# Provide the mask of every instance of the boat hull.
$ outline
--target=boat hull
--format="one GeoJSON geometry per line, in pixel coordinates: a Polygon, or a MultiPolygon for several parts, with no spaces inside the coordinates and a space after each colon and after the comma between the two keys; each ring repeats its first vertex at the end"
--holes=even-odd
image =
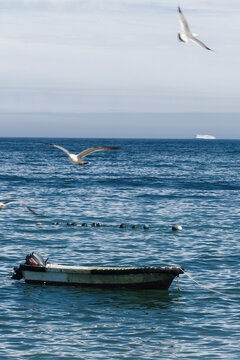
{"type": "Polygon", "coordinates": [[[113,268],[105,267],[68,266],[56,264],[48,264],[44,267],[21,264],[19,268],[26,283],[34,284],[53,285],[61,285],[101,287],[110,287],[115,288],[117,287],[151,289],[158,289],[167,290],[176,276],[183,273],[183,269],[177,266],[163,267],[117,267],[113,268]]]}

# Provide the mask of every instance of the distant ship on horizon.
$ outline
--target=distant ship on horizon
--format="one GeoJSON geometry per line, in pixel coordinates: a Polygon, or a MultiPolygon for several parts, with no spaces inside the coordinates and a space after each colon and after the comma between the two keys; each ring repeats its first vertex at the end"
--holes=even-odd
{"type": "Polygon", "coordinates": [[[211,139],[216,139],[216,137],[212,135],[204,134],[197,134],[193,137],[196,139],[208,139],[206,140],[211,139]]]}

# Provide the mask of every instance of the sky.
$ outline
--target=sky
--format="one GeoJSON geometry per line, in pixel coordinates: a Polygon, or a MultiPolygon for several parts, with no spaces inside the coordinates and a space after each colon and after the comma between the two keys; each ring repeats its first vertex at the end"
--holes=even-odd
{"type": "Polygon", "coordinates": [[[0,114],[1,136],[55,136],[59,136],[100,137],[105,134],[110,137],[152,137],[192,137],[194,132],[210,132],[220,138],[240,138],[240,125],[238,114],[240,110],[240,91],[239,70],[240,58],[239,35],[239,24],[240,2],[236,0],[178,0],[0,0],[0,114]],[[180,6],[193,32],[214,51],[208,51],[192,43],[184,44],[178,41],[177,34],[180,29],[177,7],[180,6]]]}

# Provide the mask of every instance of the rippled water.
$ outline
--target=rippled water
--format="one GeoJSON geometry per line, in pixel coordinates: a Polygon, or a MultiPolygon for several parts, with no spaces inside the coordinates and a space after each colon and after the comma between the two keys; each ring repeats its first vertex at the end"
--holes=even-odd
{"type": "Polygon", "coordinates": [[[137,359],[239,359],[240,321],[239,261],[240,141],[78,139],[11,139],[1,138],[0,143],[0,170],[1,199],[20,199],[42,215],[37,219],[17,203],[10,205],[0,212],[1,242],[0,294],[1,308],[0,359],[137,359]],[[26,255],[33,250],[57,263],[90,265],[180,265],[200,284],[229,296],[225,296],[202,289],[185,275],[180,277],[180,292],[175,280],[168,291],[78,288],[73,287],[35,286],[12,280],[10,276],[12,267],[24,261],[26,255]],[[87,147],[98,145],[118,145],[122,148],[117,151],[102,151],[89,156],[90,165],[80,167],[72,165],[62,151],[42,144],[47,141],[59,144],[76,153],[87,147]],[[171,227],[175,224],[183,225],[182,232],[172,232],[171,227]],[[102,222],[104,226],[99,228],[91,228],[91,222],[102,222]],[[65,226],[68,221],[77,222],[77,227],[65,226]],[[127,229],[118,228],[121,223],[127,223],[127,229]],[[62,221],[62,226],[51,225],[55,221],[62,221]],[[143,230],[143,224],[149,224],[149,230],[143,230]],[[138,229],[132,229],[131,224],[139,224],[138,229]],[[43,226],[36,226],[36,221],[41,221],[43,226]],[[85,221],[89,227],[81,226],[85,221]]]}

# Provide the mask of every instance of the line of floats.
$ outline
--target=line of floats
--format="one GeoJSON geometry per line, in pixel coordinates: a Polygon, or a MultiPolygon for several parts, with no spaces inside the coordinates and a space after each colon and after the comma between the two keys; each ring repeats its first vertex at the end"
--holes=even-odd
{"type": "MultiPolygon", "coordinates": [[[[150,226],[145,224],[146,225],[138,225],[134,224],[129,226],[133,229],[135,229],[142,228],[146,230],[150,229],[150,226]]],[[[178,225],[173,225],[172,227],[172,231],[180,231],[182,230],[182,226],[178,225]]],[[[107,226],[100,223],[96,223],[94,222],[89,226],[94,227],[100,227],[107,226]]],[[[75,222],[67,222],[66,225],[69,226],[74,226],[72,227],[79,225],[75,222]]],[[[61,222],[52,222],[52,225],[58,226],[64,224],[61,222]]],[[[119,225],[119,228],[126,228],[128,227],[127,224],[123,223],[119,225]]],[[[86,223],[82,223],[81,226],[84,227],[88,227],[88,224],[86,223]]],[[[44,224],[40,222],[38,222],[37,221],[36,225],[40,226],[44,224]]]]}

